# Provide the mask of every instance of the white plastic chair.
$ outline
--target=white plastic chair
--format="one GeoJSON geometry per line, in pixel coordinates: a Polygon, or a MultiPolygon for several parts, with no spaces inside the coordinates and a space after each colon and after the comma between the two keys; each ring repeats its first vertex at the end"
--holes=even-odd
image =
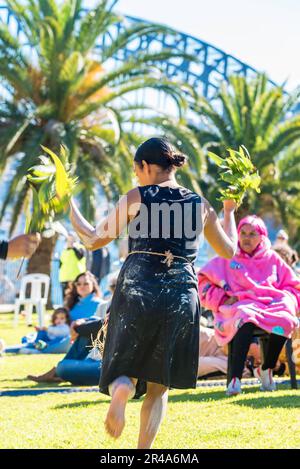
{"type": "Polygon", "coordinates": [[[38,323],[39,327],[44,327],[44,314],[47,302],[49,292],[50,284],[50,277],[45,274],[28,274],[23,277],[21,281],[20,293],[19,298],[17,298],[15,302],[14,319],[14,325],[17,326],[18,322],[21,305],[23,305],[26,313],[27,326],[32,323],[32,317],[33,307],[35,306],[38,317],[38,323]],[[27,286],[30,286],[30,296],[26,297],[27,286]]]}

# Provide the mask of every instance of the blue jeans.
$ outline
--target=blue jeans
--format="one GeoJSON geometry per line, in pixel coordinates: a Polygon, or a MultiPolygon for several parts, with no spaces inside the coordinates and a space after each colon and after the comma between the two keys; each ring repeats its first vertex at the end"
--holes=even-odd
{"type": "Polygon", "coordinates": [[[82,360],[66,359],[66,358],[59,362],[56,368],[56,375],[61,378],[65,381],[68,381],[75,385],[98,385],[99,383],[101,368],[101,361],[99,361],[88,358],[82,360]]]}
{"type": "Polygon", "coordinates": [[[77,338],[66,355],[64,359],[59,362],[56,368],[56,375],[65,381],[68,381],[76,385],[98,385],[100,377],[101,365],[101,361],[97,361],[89,358],[86,358],[91,349],[90,347],[91,341],[86,337],[81,336],[77,338]]]}
{"type": "Polygon", "coordinates": [[[31,354],[62,354],[68,352],[70,345],[70,338],[69,336],[62,339],[51,341],[48,343],[46,348],[42,350],[38,350],[34,348],[34,343],[25,343],[18,345],[10,347],[6,347],[5,352],[8,353],[31,354]]]}

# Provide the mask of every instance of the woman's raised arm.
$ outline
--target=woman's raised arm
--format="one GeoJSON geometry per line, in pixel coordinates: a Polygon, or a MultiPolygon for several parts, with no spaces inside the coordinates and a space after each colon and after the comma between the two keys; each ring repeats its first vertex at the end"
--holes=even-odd
{"type": "Polygon", "coordinates": [[[105,217],[94,227],[84,218],[73,199],[71,200],[70,204],[71,210],[70,215],[70,219],[74,229],[88,250],[95,250],[101,248],[120,236],[121,233],[131,220],[138,212],[140,207],[141,199],[140,193],[138,188],[134,188],[124,195],[120,199],[116,205],[106,217],[105,217]]]}
{"type": "Polygon", "coordinates": [[[204,199],[204,203],[206,211],[206,216],[204,230],[204,234],[208,242],[219,256],[225,258],[232,258],[236,252],[237,246],[237,232],[234,214],[236,208],[236,204],[233,200],[224,201],[224,229],[222,226],[215,211],[206,199],[204,199]]]}

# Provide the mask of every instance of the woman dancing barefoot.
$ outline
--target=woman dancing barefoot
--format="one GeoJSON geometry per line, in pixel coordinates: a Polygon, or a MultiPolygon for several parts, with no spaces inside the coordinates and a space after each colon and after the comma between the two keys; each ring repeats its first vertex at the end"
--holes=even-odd
{"type": "Polygon", "coordinates": [[[100,392],[111,395],[112,399],[105,423],[106,431],[115,438],[121,436],[125,423],[125,410],[128,399],[146,394],[141,410],[138,448],[150,449],[166,411],[169,388],[187,389],[196,387],[198,363],[199,331],[199,305],[196,274],[193,266],[199,246],[199,236],[203,233],[218,255],[229,258],[234,255],[236,247],[236,230],[234,218],[235,203],[231,201],[224,202],[224,231],[213,209],[204,198],[177,183],[175,176],[176,169],[185,163],[186,157],[176,153],[165,139],[152,138],[139,147],[134,158],[134,169],[140,185],[121,197],[118,204],[95,229],[84,219],[73,201],[71,203],[71,222],[88,249],[99,249],[118,237],[128,225],[129,231],[129,253],[120,272],[111,305],[100,382],[100,392]]]}

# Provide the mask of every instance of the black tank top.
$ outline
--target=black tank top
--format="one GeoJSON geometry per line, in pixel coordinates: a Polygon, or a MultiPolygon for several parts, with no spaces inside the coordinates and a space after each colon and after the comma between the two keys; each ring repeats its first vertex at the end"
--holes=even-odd
{"type": "Polygon", "coordinates": [[[199,237],[202,233],[203,228],[202,221],[202,198],[197,194],[184,187],[172,188],[167,186],[151,185],[139,186],[141,197],[141,206],[139,211],[135,218],[129,223],[129,252],[136,251],[141,251],[164,252],[170,250],[173,255],[181,256],[187,258],[191,263],[196,259],[199,246],[199,237]]]}

